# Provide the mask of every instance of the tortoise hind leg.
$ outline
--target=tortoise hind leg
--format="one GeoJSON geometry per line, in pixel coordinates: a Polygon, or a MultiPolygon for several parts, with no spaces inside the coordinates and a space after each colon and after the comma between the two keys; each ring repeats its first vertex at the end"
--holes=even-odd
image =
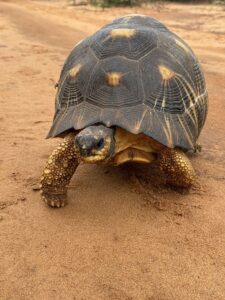
{"type": "Polygon", "coordinates": [[[67,203],[67,187],[78,165],[77,157],[74,146],[74,134],[68,134],[64,139],[62,143],[54,150],[52,154],[49,158],[43,172],[41,179],[41,192],[43,200],[51,207],[64,207],[67,203]]]}
{"type": "Polygon", "coordinates": [[[175,186],[187,188],[191,187],[195,181],[196,177],[195,172],[190,162],[185,154],[180,150],[176,149],[171,149],[167,148],[165,149],[164,149],[159,152],[158,161],[160,168],[163,172],[167,183],[172,185],[175,186]]]}

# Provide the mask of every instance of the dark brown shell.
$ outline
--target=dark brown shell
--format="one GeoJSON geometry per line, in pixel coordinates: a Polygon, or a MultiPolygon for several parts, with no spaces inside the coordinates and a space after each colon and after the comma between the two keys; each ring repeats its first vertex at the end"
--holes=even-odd
{"type": "Polygon", "coordinates": [[[101,123],[107,126],[117,126],[125,129],[132,133],[143,133],[163,144],[172,148],[177,146],[186,149],[194,149],[197,139],[206,119],[208,98],[203,74],[198,61],[191,49],[185,42],[155,19],[146,16],[134,15],[129,15],[115,20],[101,29],[93,35],[83,41],[73,49],[66,61],[61,73],[56,100],[56,113],[48,137],[55,137],[70,129],[79,130],[92,124],[101,123]]]}

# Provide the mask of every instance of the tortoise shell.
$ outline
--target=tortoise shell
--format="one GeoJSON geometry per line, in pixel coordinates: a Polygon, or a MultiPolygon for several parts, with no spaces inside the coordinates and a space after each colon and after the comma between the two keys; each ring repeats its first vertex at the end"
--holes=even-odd
{"type": "Polygon", "coordinates": [[[116,126],[123,128],[134,134],[142,133],[171,148],[176,147],[187,149],[194,149],[197,139],[206,119],[208,98],[203,74],[198,61],[190,47],[180,38],[155,19],[140,15],[128,15],[115,20],[75,46],[65,62],[60,76],[56,98],[56,110],[53,122],[48,137],[55,137],[70,129],[80,130],[90,125],[101,123],[109,127],[116,126]]]}

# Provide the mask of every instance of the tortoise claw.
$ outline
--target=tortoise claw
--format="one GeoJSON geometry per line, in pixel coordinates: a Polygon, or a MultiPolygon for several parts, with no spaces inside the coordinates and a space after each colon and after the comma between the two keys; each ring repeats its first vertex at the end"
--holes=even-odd
{"type": "Polygon", "coordinates": [[[43,194],[42,197],[43,201],[49,206],[55,208],[59,208],[64,207],[67,203],[67,201],[66,194],[51,194],[53,195],[47,194],[43,194]]]}

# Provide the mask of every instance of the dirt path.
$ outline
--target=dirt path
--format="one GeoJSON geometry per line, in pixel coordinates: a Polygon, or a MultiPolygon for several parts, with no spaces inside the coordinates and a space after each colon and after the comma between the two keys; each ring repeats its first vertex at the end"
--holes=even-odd
{"type": "Polygon", "coordinates": [[[20,300],[41,299],[90,299],[191,300],[220,300],[225,299],[225,286],[224,282],[225,266],[225,114],[224,96],[225,92],[225,13],[221,8],[205,6],[166,6],[160,11],[152,7],[132,10],[155,16],[188,41],[199,57],[205,71],[210,99],[209,117],[200,139],[204,151],[198,155],[193,155],[191,159],[199,177],[201,188],[184,194],[154,183],[154,170],[149,171],[145,168],[112,168],[81,165],[73,178],[69,192],[70,204],[62,210],[50,209],[41,202],[39,193],[31,189],[37,182],[46,159],[58,141],[54,140],[44,140],[50,126],[54,110],[54,86],[67,53],[78,40],[93,32],[101,25],[117,16],[131,12],[131,9],[116,9],[101,11],[79,8],[66,8],[58,2],[17,1],[10,3],[0,2],[0,66],[1,70],[0,93],[0,277],[0,299],[20,300]]]}

